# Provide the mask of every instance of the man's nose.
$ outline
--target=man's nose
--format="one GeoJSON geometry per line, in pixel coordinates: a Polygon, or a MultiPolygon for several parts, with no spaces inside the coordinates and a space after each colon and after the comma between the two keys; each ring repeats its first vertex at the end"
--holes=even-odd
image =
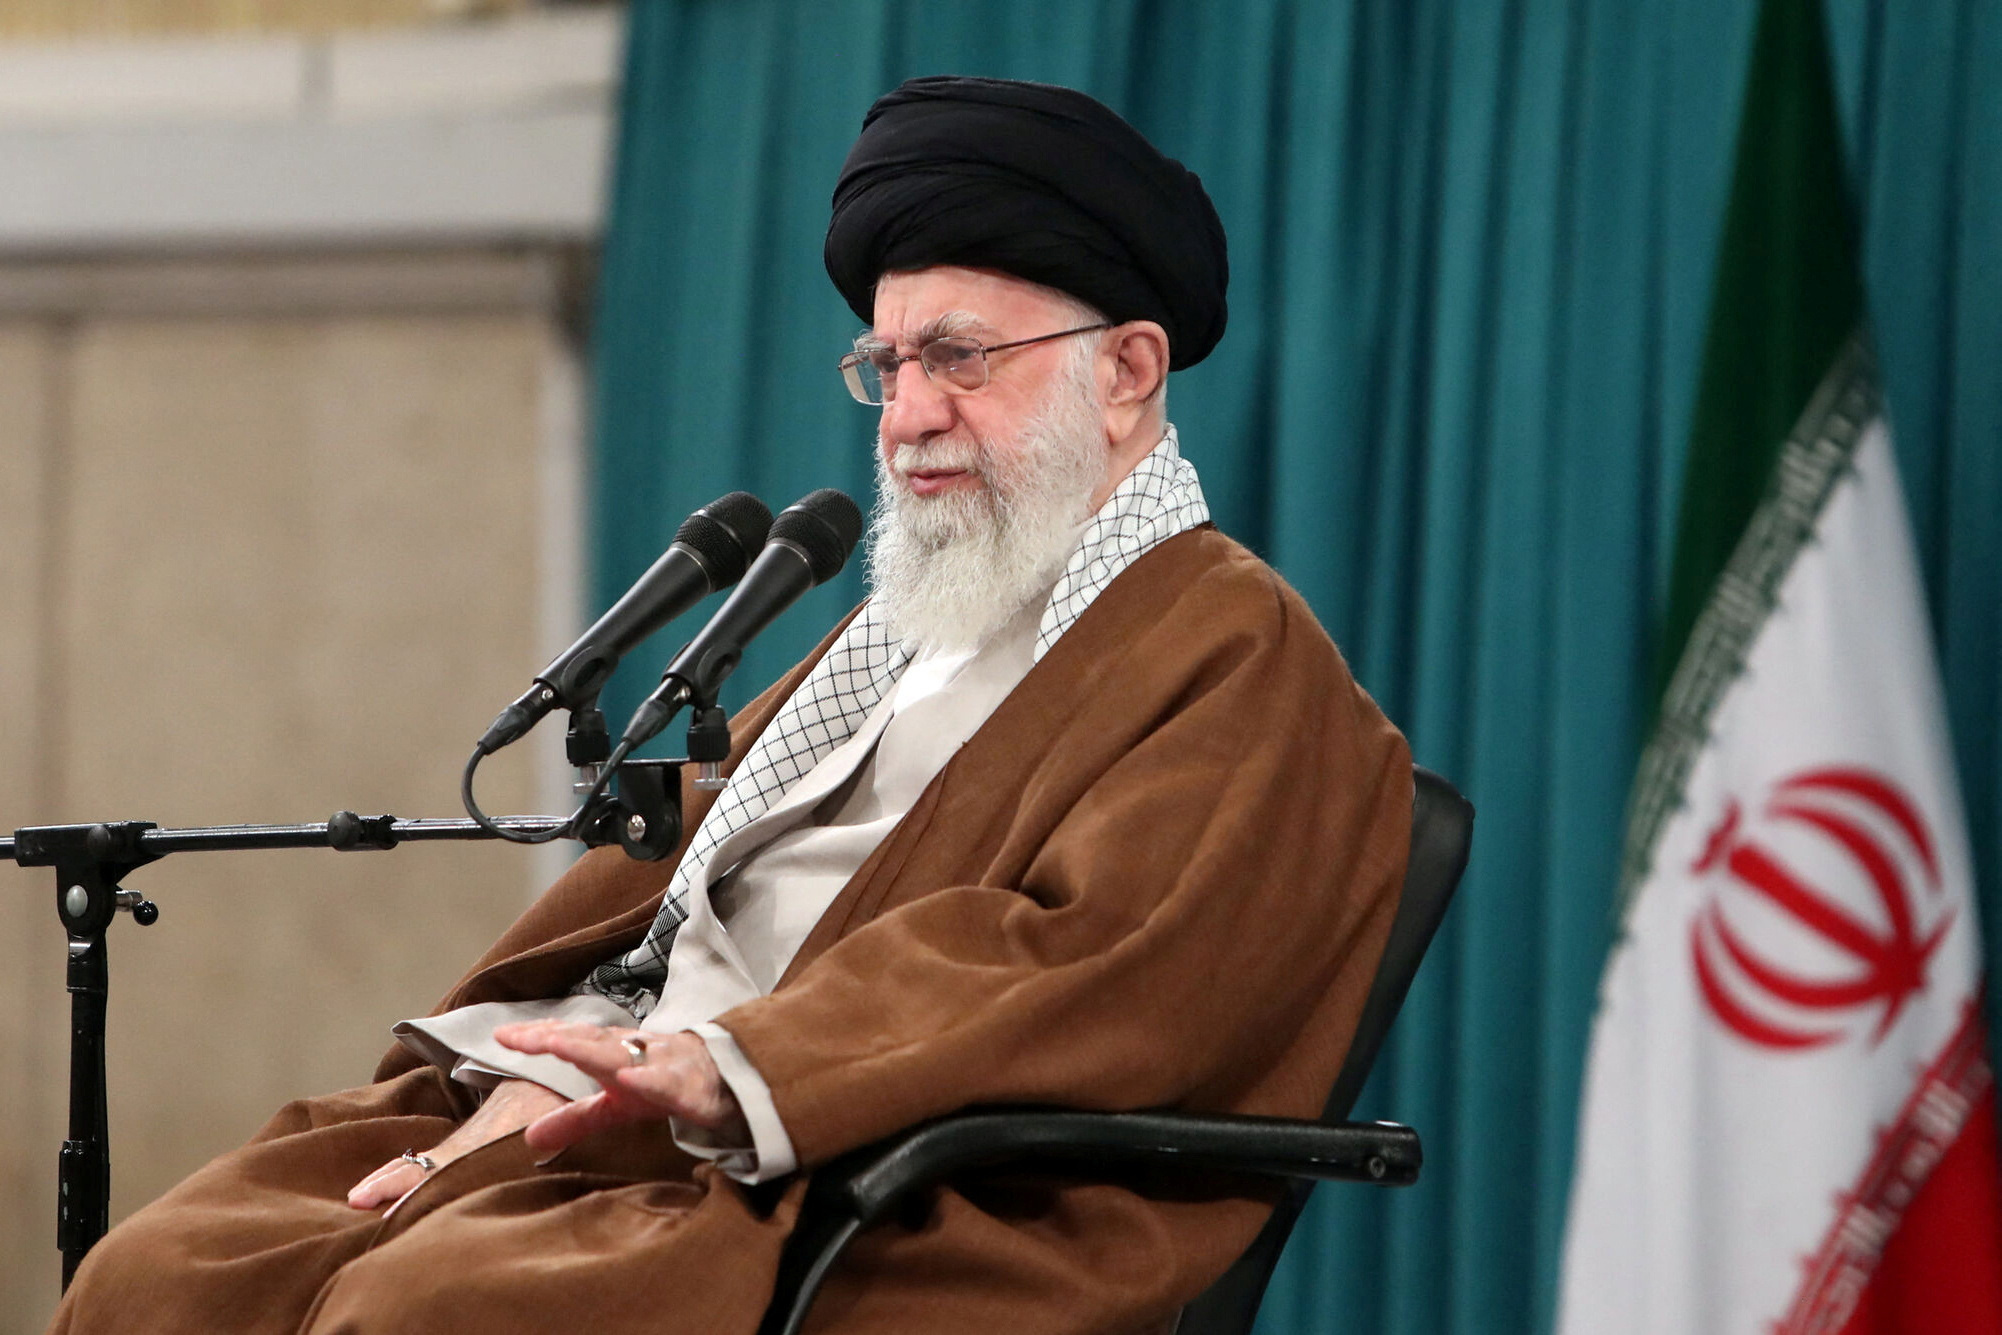
{"type": "Polygon", "coordinates": [[[916,361],[903,363],[898,369],[895,396],[883,406],[882,433],[887,441],[897,444],[919,444],[931,437],[951,429],[956,418],[950,397],[935,384],[916,361]]]}

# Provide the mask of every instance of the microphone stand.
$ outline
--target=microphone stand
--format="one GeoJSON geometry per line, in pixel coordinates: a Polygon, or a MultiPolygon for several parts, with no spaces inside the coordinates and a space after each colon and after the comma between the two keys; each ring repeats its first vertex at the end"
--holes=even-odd
{"type": "MultiPolygon", "coordinates": [[[[79,1262],[109,1228],[109,1149],[105,1039],[108,980],[106,932],[121,910],[143,927],[158,920],[158,906],[120,884],[128,874],[171,853],[327,847],[339,851],[388,850],[405,843],[502,837],[468,819],[402,819],[340,811],[323,823],[292,825],[229,825],[164,830],[145,820],[19,828],[0,840],[0,858],[12,858],[19,866],[55,868],[57,908],[67,935],[67,988],[72,998],[68,1137],[60,1151],[56,1238],[63,1257],[62,1284],[67,1290],[79,1262]]],[[[679,761],[630,760],[620,767],[618,793],[601,796],[578,824],[578,838],[589,847],[617,842],[636,860],[659,860],[680,842],[679,761]]],[[[568,817],[516,816],[495,818],[494,825],[512,833],[543,834],[566,825],[568,817]]],[[[594,746],[586,721],[584,749],[594,746]]]]}

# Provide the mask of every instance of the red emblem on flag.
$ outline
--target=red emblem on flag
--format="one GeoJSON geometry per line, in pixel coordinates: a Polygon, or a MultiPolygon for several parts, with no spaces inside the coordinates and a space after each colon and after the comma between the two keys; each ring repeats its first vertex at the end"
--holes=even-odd
{"type": "Polygon", "coordinates": [[[1691,953],[1698,985],[1712,1012],[1739,1037],[1761,1046],[1797,1050],[1825,1045],[1842,1036],[1858,1010],[1882,1007],[1871,1042],[1880,1042],[1909,1000],[1924,988],[1927,962],[1953,922],[1953,910],[1937,904],[1939,873],[1931,835],[1909,797],[1881,776],[1862,769],[1833,767],[1801,772],[1777,784],[1760,812],[1758,831],[1748,827],[1737,799],[1731,799],[1691,870],[1698,875],[1719,874],[1708,902],[1691,924],[1691,953]],[[1775,957],[1820,960],[1810,973],[1774,961],[1775,957]],[[1931,894],[1911,894],[1908,875],[1916,867],[1931,894]],[[1819,868],[1818,885],[1795,864],[1804,859],[1819,868]],[[1800,840],[1802,834],[1840,856],[1830,859],[1800,840]],[[1935,920],[1922,928],[1917,921],[1930,908],[1935,920]]]}

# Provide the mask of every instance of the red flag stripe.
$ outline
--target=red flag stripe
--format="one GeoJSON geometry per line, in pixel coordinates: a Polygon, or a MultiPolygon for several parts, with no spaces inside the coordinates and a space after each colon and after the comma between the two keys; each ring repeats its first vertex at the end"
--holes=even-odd
{"type": "Polygon", "coordinates": [[[2002,1331],[2002,1179],[1997,1176],[1993,1086],[1978,995],[1963,1003],[1961,1023],[1930,1067],[1920,1075],[1895,1119],[1879,1129],[1875,1151],[1852,1188],[1839,1197],[1835,1217],[1815,1253],[1802,1261],[1803,1281],[1786,1316],[1773,1327],[1772,1335],[1969,1335],[2002,1331]],[[1906,1320],[1922,1309],[1934,1312],[1934,1318],[1906,1320]],[[1948,1244],[1946,1234],[1965,1234],[1948,1244]]]}

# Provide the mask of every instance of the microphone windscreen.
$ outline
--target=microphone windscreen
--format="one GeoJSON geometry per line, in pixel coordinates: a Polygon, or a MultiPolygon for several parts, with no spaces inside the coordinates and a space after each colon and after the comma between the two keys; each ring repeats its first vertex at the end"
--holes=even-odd
{"type": "Polygon", "coordinates": [[[749,492],[737,491],[722,497],[691,514],[677,530],[674,541],[692,549],[712,574],[718,589],[734,583],[742,577],[751,559],[764,545],[773,521],[768,508],[749,492]]]}
{"type": "Polygon", "coordinates": [[[838,489],[824,488],[811,493],[782,512],[772,524],[770,539],[783,539],[806,554],[815,584],[823,583],[840,570],[860,538],[864,524],[863,516],[853,500],[838,489]]]}

